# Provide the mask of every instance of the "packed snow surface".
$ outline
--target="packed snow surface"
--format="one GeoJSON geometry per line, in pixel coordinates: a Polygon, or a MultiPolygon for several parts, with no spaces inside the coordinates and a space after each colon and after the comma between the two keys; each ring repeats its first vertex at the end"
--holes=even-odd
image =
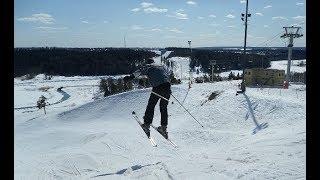
{"type": "MultiPolygon", "coordinates": [[[[151,89],[138,89],[123,93],[106,97],[99,96],[98,84],[101,77],[55,77],[51,80],[43,80],[41,75],[34,79],[23,81],[15,78],[15,108],[33,106],[40,95],[46,96],[50,105],[46,108],[47,114],[41,109],[33,108],[15,109],[14,120],[15,124],[14,133],[14,179],[169,179],[291,179],[306,179],[306,98],[305,85],[291,85],[289,89],[265,88],[248,88],[245,94],[235,95],[240,81],[225,81],[213,83],[193,84],[183,104],[198,121],[204,126],[203,128],[171,97],[168,107],[169,117],[169,123],[168,128],[169,136],[179,147],[173,148],[165,139],[151,128],[151,133],[159,147],[152,147],[145,135],[130,113],[134,110],[142,120],[151,89]],[[260,130],[253,134],[256,124],[268,123],[268,127],[260,130]],[[219,94],[213,99],[207,98],[214,92],[219,94]],[[45,86],[51,87],[45,92],[38,89],[45,86]],[[64,93],[55,90],[62,86],[62,91],[68,94],[67,99],[64,93]]],[[[186,96],[188,89],[188,83],[172,86],[172,93],[180,102],[186,96]]],[[[157,127],[160,123],[160,113],[157,105],[153,123],[157,127]]]]}
{"type": "MultiPolygon", "coordinates": [[[[305,58],[304,60],[291,60],[290,72],[293,72],[302,73],[306,71],[306,66],[298,66],[300,62],[306,63],[306,62],[305,58]]],[[[287,72],[287,68],[288,60],[283,60],[279,61],[271,61],[271,65],[270,69],[278,69],[285,70],[285,74],[287,72]]]]}

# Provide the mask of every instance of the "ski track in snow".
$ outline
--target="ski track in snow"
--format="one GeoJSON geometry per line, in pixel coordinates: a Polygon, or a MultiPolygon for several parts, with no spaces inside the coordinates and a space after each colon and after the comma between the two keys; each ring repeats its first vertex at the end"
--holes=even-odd
{"type": "MultiPolygon", "coordinates": [[[[288,89],[267,88],[263,89],[255,88],[247,88],[246,94],[235,95],[239,81],[224,81],[215,83],[193,84],[183,105],[204,125],[204,129],[191,118],[171,96],[168,108],[169,114],[168,136],[180,147],[174,148],[160,135],[151,128],[151,132],[159,147],[153,148],[131,115],[133,110],[142,118],[151,89],[135,90],[95,100],[91,100],[96,87],[70,87],[65,89],[70,95],[69,99],[47,109],[46,116],[40,111],[25,113],[15,111],[15,166],[14,171],[15,179],[300,179],[305,179],[306,135],[306,110],[304,85],[293,85],[288,89]],[[267,122],[270,126],[251,135],[255,125],[253,117],[259,124],[267,122]],[[214,100],[208,100],[208,96],[215,91],[221,92],[214,100]]],[[[187,91],[188,84],[181,84],[172,86],[173,95],[182,101],[187,91]]],[[[43,82],[33,82],[28,85],[17,82],[15,88],[19,94],[21,88],[43,85],[43,82]]],[[[88,83],[90,78],[84,78],[84,83],[79,76],[77,81],[69,81],[60,77],[65,84],[75,85],[88,83]]],[[[155,110],[153,125],[160,125],[160,114],[158,104],[155,110]]],[[[92,77],[90,83],[97,83],[99,78],[92,77]]],[[[62,96],[57,96],[52,92],[52,99],[58,99],[62,96]]],[[[61,80],[51,83],[60,86],[61,80]]]]}

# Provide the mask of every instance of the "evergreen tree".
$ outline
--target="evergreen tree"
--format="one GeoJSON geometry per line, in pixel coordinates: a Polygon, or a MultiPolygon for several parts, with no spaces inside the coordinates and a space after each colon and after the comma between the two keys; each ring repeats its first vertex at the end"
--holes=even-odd
{"type": "Polygon", "coordinates": [[[240,73],[237,73],[236,80],[242,79],[241,78],[239,74],[240,73]]]}
{"type": "Polygon", "coordinates": [[[228,80],[232,80],[235,79],[235,74],[234,76],[233,72],[230,72],[228,76],[228,80]]]}
{"type": "Polygon", "coordinates": [[[119,78],[117,81],[117,85],[118,93],[126,91],[125,90],[124,83],[122,78],[119,78]]]}

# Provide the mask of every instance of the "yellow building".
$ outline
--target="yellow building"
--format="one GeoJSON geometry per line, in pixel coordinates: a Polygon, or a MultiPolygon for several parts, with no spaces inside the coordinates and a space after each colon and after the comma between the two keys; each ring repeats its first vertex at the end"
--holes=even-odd
{"type": "Polygon", "coordinates": [[[246,69],[245,71],[244,78],[246,86],[254,86],[258,85],[267,86],[282,86],[284,82],[285,78],[285,70],[271,69],[255,68],[251,68],[253,69],[246,69]]]}

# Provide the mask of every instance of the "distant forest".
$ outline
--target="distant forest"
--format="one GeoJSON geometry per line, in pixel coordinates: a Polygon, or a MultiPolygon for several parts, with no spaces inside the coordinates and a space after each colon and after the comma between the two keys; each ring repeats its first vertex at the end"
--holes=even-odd
{"type": "MultiPolygon", "coordinates": [[[[149,49],[138,48],[132,49],[134,48],[14,48],[14,77],[30,74],[37,74],[41,73],[49,75],[61,75],[65,76],[84,75],[88,76],[93,75],[115,75],[132,73],[135,69],[135,64],[140,62],[144,59],[158,56],[157,54],[149,49]]],[[[215,71],[226,71],[231,69],[240,70],[244,66],[248,68],[255,67],[261,67],[265,68],[270,67],[270,61],[287,59],[287,48],[256,48],[249,50],[245,61],[243,64],[243,55],[240,50],[235,49],[217,48],[192,48],[192,60],[190,65],[192,68],[200,64],[205,72],[211,72],[210,60],[215,60],[216,62],[215,71]]],[[[164,49],[173,51],[168,58],[177,56],[184,57],[190,57],[190,48],[183,48],[169,47],[164,49]]],[[[305,59],[306,55],[305,48],[293,48],[293,59],[305,59]]]]}
{"type": "Polygon", "coordinates": [[[65,76],[84,75],[113,75],[126,74],[135,70],[135,63],[141,61],[145,58],[150,58],[158,55],[157,54],[148,50],[123,48],[14,48],[14,77],[30,74],[37,74],[42,73],[50,75],[61,75],[65,76]]]}
{"type": "MultiPolygon", "coordinates": [[[[232,49],[230,48],[192,48],[192,54],[189,48],[183,48],[169,47],[165,49],[172,52],[168,58],[177,56],[184,57],[190,57],[190,54],[192,60],[190,66],[192,68],[201,65],[205,72],[211,72],[211,68],[210,61],[215,61],[214,71],[219,72],[231,70],[240,70],[244,67],[249,68],[259,67],[257,68],[267,68],[271,66],[270,62],[278,60],[284,60],[288,58],[288,48],[253,48],[247,51],[245,61],[243,61],[244,57],[242,51],[237,48],[232,49]]],[[[306,59],[306,53],[305,48],[294,48],[292,52],[292,59],[306,59]]]]}

